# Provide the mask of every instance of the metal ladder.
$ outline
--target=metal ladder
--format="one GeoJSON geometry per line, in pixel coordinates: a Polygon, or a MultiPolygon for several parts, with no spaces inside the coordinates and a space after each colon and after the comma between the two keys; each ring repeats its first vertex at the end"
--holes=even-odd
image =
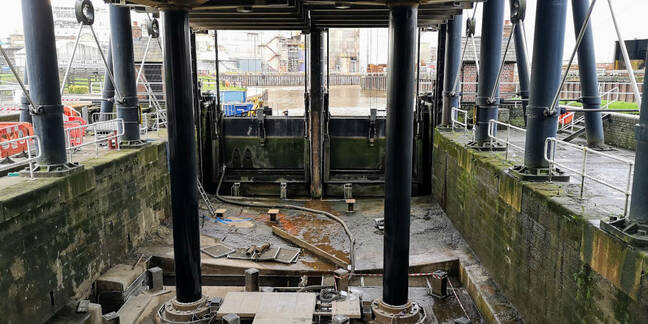
{"type": "Polygon", "coordinates": [[[197,187],[202,198],[206,205],[208,210],[213,217],[216,217],[216,212],[207,195],[199,179],[197,177],[197,187]]]}

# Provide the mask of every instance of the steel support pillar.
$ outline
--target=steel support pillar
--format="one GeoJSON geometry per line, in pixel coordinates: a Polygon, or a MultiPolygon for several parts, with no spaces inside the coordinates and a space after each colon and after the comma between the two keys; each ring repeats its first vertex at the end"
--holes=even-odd
{"type": "MultiPolygon", "coordinates": [[[[641,101],[640,116],[639,122],[635,129],[636,147],[635,162],[631,198],[628,217],[620,218],[612,216],[607,219],[601,220],[600,225],[602,229],[635,247],[644,248],[648,247],[648,200],[644,199],[648,194],[648,102],[645,95],[647,92],[644,91],[644,97],[641,101]]],[[[644,78],[643,89],[648,89],[648,78],[644,78]]],[[[646,66],[646,73],[648,73],[648,66],[646,66]]],[[[629,197],[627,195],[626,204],[629,197]]]]}
{"type": "MultiPolygon", "coordinates": [[[[599,91],[598,79],[596,71],[596,64],[594,47],[591,24],[591,21],[587,27],[583,36],[582,41],[578,50],[578,64],[582,97],[583,109],[600,109],[601,103],[599,91]]],[[[603,124],[600,111],[596,111],[584,113],[587,142],[589,147],[602,147],[604,144],[604,137],[603,124]]],[[[590,4],[590,0],[572,0],[572,7],[574,26],[577,38],[586,18],[590,4]]]]}
{"type": "Polygon", "coordinates": [[[200,101],[201,95],[199,86],[197,64],[197,57],[196,34],[193,30],[190,34],[191,56],[192,85],[194,102],[194,118],[197,136],[198,138],[198,175],[204,184],[203,173],[204,175],[203,162],[203,140],[202,136],[201,113],[200,101]]]}
{"type": "MultiPolygon", "coordinates": [[[[641,103],[639,124],[636,127],[635,135],[637,142],[635,160],[635,164],[634,177],[632,189],[632,196],[635,198],[631,200],[629,218],[632,221],[648,225],[648,199],[642,199],[648,196],[648,96],[648,92],[644,92],[644,97],[641,103]]],[[[648,78],[644,78],[643,89],[648,89],[648,78]]],[[[648,74],[648,65],[645,70],[648,74]]]]}
{"type": "Polygon", "coordinates": [[[437,73],[435,81],[433,107],[432,112],[433,128],[441,124],[443,107],[443,98],[442,94],[443,90],[445,63],[445,52],[447,28],[447,24],[442,24],[438,31],[438,37],[437,60],[436,67],[437,73]]]}
{"type": "Polygon", "coordinates": [[[22,12],[28,72],[30,84],[30,95],[36,107],[32,107],[39,112],[31,116],[35,133],[40,138],[42,149],[42,155],[39,165],[49,171],[58,171],[67,164],[67,160],[63,119],[63,108],[61,101],[60,88],[53,19],[52,8],[49,0],[22,0],[22,12]]]}
{"type": "Polygon", "coordinates": [[[110,78],[109,74],[113,72],[112,45],[112,41],[110,39],[108,48],[107,57],[108,68],[105,72],[104,77],[104,84],[102,94],[102,100],[100,110],[101,113],[112,113],[114,108],[114,100],[115,92],[113,84],[110,78]]]}
{"type": "Polygon", "coordinates": [[[173,232],[177,301],[184,303],[195,302],[201,298],[201,270],[197,182],[196,147],[194,125],[194,102],[192,84],[189,23],[187,10],[174,10],[163,11],[164,27],[164,63],[165,83],[168,117],[168,140],[173,232]]]}
{"type": "Polygon", "coordinates": [[[528,56],[525,40],[524,31],[522,27],[522,21],[518,21],[514,29],[514,42],[516,54],[516,61],[518,72],[520,90],[519,94],[522,100],[522,107],[526,126],[526,109],[528,105],[530,76],[528,56]]]}
{"type": "MultiPolygon", "coordinates": [[[[21,122],[25,122],[32,123],[32,119],[29,108],[30,106],[29,100],[25,94],[23,93],[22,97],[21,98],[21,108],[19,121],[21,122]]],[[[26,88],[28,88],[28,72],[26,66],[25,69],[23,82],[26,88]]]]}
{"type": "Polygon", "coordinates": [[[458,73],[461,62],[461,48],[463,15],[456,15],[453,20],[449,20],[447,24],[444,75],[443,107],[442,116],[442,124],[446,126],[451,125],[452,115],[452,108],[459,108],[459,96],[453,87],[455,86],[455,81],[458,77],[458,73]]]}
{"type": "Polygon", "coordinates": [[[504,0],[490,0],[484,4],[481,36],[480,57],[480,64],[478,88],[478,95],[476,99],[476,115],[477,119],[476,123],[475,136],[476,147],[483,147],[488,145],[490,141],[488,134],[489,121],[492,119],[498,120],[499,94],[499,88],[497,82],[501,62],[504,16],[504,0]],[[495,88],[495,96],[491,96],[495,88]]]}
{"type": "Polygon", "coordinates": [[[560,86],[565,32],[567,5],[567,0],[537,1],[535,30],[529,104],[527,108],[527,123],[525,161],[525,172],[532,174],[538,174],[538,169],[545,169],[550,167],[544,158],[545,152],[545,142],[548,137],[556,137],[558,120],[558,113],[548,114],[551,105],[555,94],[560,86]]]}
{"type": "Polygon", "coordinates": [[[310,100],[309,125],[311,160],[311,176],[310,191],[312,198],[321,198],[323,189],[322,179],[323,161],[323,136],[322,127],[324,119],[325,90],[324,87],[326,74],[325,71],[326,64],[325,49],[325,41],[324,30],[319,28],[312,28],[310,36],[310,100]]]}
{"type": "Polygon", "coordinates": [[[110,5],[110,21],[112,44],[112,52],[115,86],[123,97],[116,100],[117,106],[117,117],[124,120],[124,134],[120,140],[127,145],[138,145],[142,144],[139,132],[139,112],[136,83],[136,73],[135,69],[130,8],[121,6],[110,5]]]}
{"type": "Polygon", "coordinates": [[[413,131],[415,96],[416,37],[418,9],[416,3],[392,3],[389,10],[389,51],[387,95],[387,115],[385,168],[384,239],[384,262],[383,303],[395,306],[405,305],[408,301],[408,287],[410,212],[412,177],[413,131]]]}

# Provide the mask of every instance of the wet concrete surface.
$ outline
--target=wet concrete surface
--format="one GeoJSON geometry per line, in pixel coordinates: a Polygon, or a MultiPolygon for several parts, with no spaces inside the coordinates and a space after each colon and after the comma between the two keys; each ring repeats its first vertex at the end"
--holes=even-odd
{"type": "MultiPolygon", "coordinates": [[[[585,179],[582,199],[580,194],[582,177],[577,173],[558,166],[570,176],[570,181],[566,183],[555,182],[559,191],[555,199],[572,209],[577,213],[596,224],[605,217],[614,216],[623,216],[626,204],[626,196],[624,192],[626,188],[631,188],[633,172],[629,173],[628,164],[595,153],[589,149],[585,171],[588,175],[623,190],[617,190],[591,179],[585,179]]],[[[579,171],[583,170],[583,150],[559,144],[555,153],[555,160],[564,166],[579,171]]],[[[512,165],[522,165],[524,160],[525,134],[519,131],[513,130],[508,135],[512,144],[521,147],[522,149],[511,147],[507,157],[504,152],[495,153],[502,158],[507,158],[512,165]]],[[[634,162],[635,152],[630,150],[608,146],[600,153],[611,155],[625,160],[634,162]]],[[[464,134],[457,130],[455,140],[464,144],[471,139],[471,133],[464,134]]],[[[578,137],[570,143],[583,146],[587,144],[584,137],[578,137]]],[[[507,137],[507,130],[499,130],[496,136],[504,141],[507,137]]],[[[567,134],[558,134],[558,139],[566,138],[567,134]]]]}
{"type": "MultiPolygon", "coordinates": [[[[255,208],[246,208],[219,203],[214,203],[215,208],[227,208],[225,217],[235,221],[223,223],[207,217],[202,230],[202,234],[215,238],[232,247],[244,247],[268,242],[273,245],[285,246],[291,244],[272,234],[271,226],[275,225],[296,236],[344,260],[349,260],[350,242],[341,225],[333,220],[324,216],[281,208],[277,223],[270,222],[267,209],[255,208]]],[[[459,259],[472,260],[467,244],[445,215],[441,208],[428,197],[417,197],[413,199],[411,219],[410,265],[432,263],[459,259]]],[[[381,269],[383,261],[383,233],[374,226],[374,219],[383,217],[383,199],[358,199],[355,213],[347,213],[345,201],[288,201],[284,203],[304,206],[329,212],[343,219],[356,239],[355,258],[355,267],[357,271],[381,269]]],[[[315,269],[328,269],[332,266],[306,252],[301,261],[315,269]]],[[[201,209],[201,216],[209,216],[207,209],[201,209]]]]}

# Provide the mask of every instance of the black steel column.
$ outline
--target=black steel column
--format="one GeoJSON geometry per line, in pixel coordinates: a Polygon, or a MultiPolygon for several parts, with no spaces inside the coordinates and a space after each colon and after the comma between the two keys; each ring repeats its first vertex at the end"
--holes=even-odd
{"type": "Polygon", "coordinates": [[[495,92],[495,96],[491,97],[496,84],[501,63],[504,16],[504,0],[490,0],[484,3],[480,52],[480,65],[478,89],[478,95],[476,99],[477,119],[475,133],[475,140],[478,146],[482,146],[489,141],[488,132],[488,124],[491,119],[498,120],[499,92],[499,86],[495,92]]]}
{"type": "Polygon", "coordinates": [[[310,71],[310,120],[309,124],[310,128],[311,168],[311,180],[310,189],[312,198],[320,198],[322,195],[323,145],[322,130],[324,107],[325,91],[324,87],[326,74],[325,71],[326,64],[324,30],[317,28],[311,29],[310,44],[310,62],[311,66],[310,71]]]}
{"type": "MultiPolygon", "coordinates": [[[[30,103],[26,95],[24,93],[21,97],[21,108],[19,121],[21,122],[25,122],[32,123],[32,118],[30,112],[30,103]]],[[[28,90],[28,84],[28,74],[27,67],[25,67],[23,83],[28,90]]]]}
{"type": "Polygon", "coordinates": [[[525,158],[525,166],[532,172],[540,168],[548,168],[548,164],[544,158],[544,147],[546,138],[556,136],[558,113],[547,115],[556,92],[560,86],[565,32],[567,5],[567,0],[548,0],[537,2],[532,66],[529,104],[527,108],[527,124],[525,158]]]}
{"type": "Polygon", "coordinates": [[[65,146],[65,137],[63,125],[63,108],[61,101],[58,68],[52,10],[50,0],[22,0],[22,7],[23,22],[28,71],[30,84],[30,96],[40,112],[32,116],[34,131],[40,138],[42,145],[42,156],[40,162],[41,166],[64,165],[67,161],[65,146]]]}
{"type": "Polygon", "coordinates": [[[524,31],[521,25],[523,21],[518,21],[514,29],[514,42],[516,53],[516,57],[519,81],[520,92],[519,93],[522,99],[522,105],[526,125],[526,107],[528,106],[529,92],[530,73],[529,69],[528,54],[526,50],[525,42],[524,31]]]}
{"type": "Polygon", "coordinates": [[[200,100],[201,96],[199,86],[197,64],[196,34],[193,30],[190,34],[191,56],[192,78],[192,84],[194,103],[194,117],[196,132],[198,135],[198,175],[204,184],[203,172],[204,173],[203,166],[203,140],[201,128],[202,128],[200,100]]]}
{"type": "Polygon", "coordinates": [[[400,306],[408,303],[408,286],[410,211],[412,176],[414,105],[417,21],[417,3],[391,3],[389,11],[389,57],[388,68],[386,150],[385,162],[384,245],[384,266],[383,301],[389,305],[400,306]]]}
{"type": "Polygon", "coordinates": [[[438,31],[438,44],[437,53],[436,76],[434,90],[432,118],[433,122],[433,128],[441,124],[443,105],[442,95],[445,65],[445,52],[446,40],[447,24],[442,24],[438,31]]]}
{"type": "Polygon", "coordinates": [[[115,86],[123,98],[117,98],[117,117],[124,120],[125,129],[125,133],[122,137],[122,141],[127,142],[136,142],[140,140],[139,127],[139,113],[136,82],[136,73],[135,69],[130,9],[126,7],[110,5],[110,21],[112,44],[113,66],[114,72],[115,86]]]}
{"type": "MultiPolygon", "coordinates": [[[[644,91],[643,99],[641,103],[639,124],[636,126],[635,135],[637,142],[636,146],[635,167],[633,179],[632,194],[633,199],[631,201],[629,215],[630,222],[636,222],[643,225],[648,225],[648,199],[643,199],[648,196],[648,90],[648,78],[644,78],[643,87],[644,91]]],[[[648,64],[646,67],[646,75],[648,75],[648,64]]]]}
{"type": "MultiPolygon", "coordinates": [[[[582,97],[583,109],[600,109],[601,101],[599,90],[598,79],[596,71],[596,63],[591,23],[589,22],[582,39],[581,45],[578,50],[578,64],[582,97]]],[[[604,143],[604,133],[601,112],[597,111],[593,112],[584,112],[587,141],[588,147],[601,147],[604,143]]],[[[572,8],[575,32],[577,38],[587,16],[590,0],[572,0],[572,8]]]]}
{"type": "Polygon", "coordinates": [[[173,226],[173,233],[177,299],[181,302],[193,302],[201,298],[200,247],[196,162],[196,147],[194,127],[194,104],[192,84],[188,11],[182,10],[163,11],[164,27],[164,64],[168,122],[169,159],[173,226]]]}
{"type": "Polygon", "coordinates": [[[108,68],[105,72],[104,77],[104,84],[102,94],[102,99],[100,111],[102,113],[112,113],[114,108],[114,100],[115,92],[113,84],[110,78],[109,73],[113,73],[114,69],[113,70],[112,47],[112,42],[110,39],[108,48],[107,57],[108,68]]]}
{"type": "Polygon", "coordinates": [[[461,63],[461,53],[462,25],[463,15],[456,15],[453,20],[448,21],[447,27],[445,55],[443,105],[442,118],[442,124],[447,126],[451,124],[452,108],[459,108],[459,97],[453,88],[458,77],[457,73],[461,63]]]}

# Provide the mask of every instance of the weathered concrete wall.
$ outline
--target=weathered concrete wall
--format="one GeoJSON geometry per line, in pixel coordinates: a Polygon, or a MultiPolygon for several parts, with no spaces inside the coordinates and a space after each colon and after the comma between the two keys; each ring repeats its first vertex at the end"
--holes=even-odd
{"type": "Polygon", "coordinates": [[[40,179],[32,181],[23,180],[19,183],[0,190],[0,278],[0,323],[42,323],[63,306],[68,299],[87,295],[93,282],[98,276],[144,240],[146,234],[157,227],[162,219],[170,215],[169,188],[165,142],[156,142],[140,149],[116,151],[84,162],[85,170],[76,174],[60,178],[40,179]]]}
{"type": "Polygon", "coordinates": [[[562,201],[578,201],[567,196],[565,187],[548,183],[526,183],[518,181],[506,172],[510,164],[489,151],[482,153],[470,150],[451,138],[456,135],[437,131],[434,137],[433,180],[433,193],[456,227],[468,242],[490,274],[522,314],[527,323],[648,323],[648,252],[632,249],[599,229],[597,220],[591,215],[585,215],[577,210],[589,210],[575,204],[568,206],[562,201]]]}
{"type": "Polygon", "coordinates": [[[613,146],[632,150],[636,150],[635,127],[639,120],[639,115],[626,114],[620,113],[610,113],[608,118],[603,122],[605,139],[605,143],[613,146]]]}

